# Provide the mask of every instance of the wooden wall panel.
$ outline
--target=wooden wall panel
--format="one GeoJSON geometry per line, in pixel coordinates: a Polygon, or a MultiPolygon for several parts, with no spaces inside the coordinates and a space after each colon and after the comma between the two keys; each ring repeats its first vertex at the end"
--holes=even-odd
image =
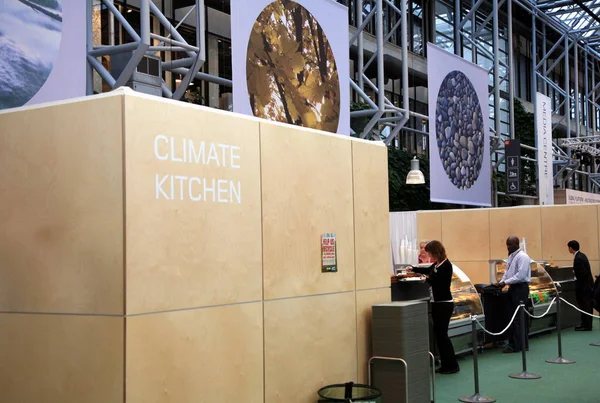
{"type": "Polygon", "coordinates": [[[262,302],[137,316],[127,319],[127,389],[126,403],[185,403],[208,402],[239,402],[258,403],[263,401],[263,343],[262,302]]]}
{"type": "Polygon", "coordinates": [[[383,287],[389,284],[390,247],[388,178],[387,171],[387,148],[381,144],[372,142],[352,141],[354,210],[355,250],[356,266],[356,289],[383,287]]]}
{"type": "Polygon", "coordinates": [[[123,318],[111,317],[67,315],[0,314],[0,356],[2,360],[0,367],[0,402],[88,403],[123,403],[124,359],[123,318]]]}
{"type": "Polygon", "coordinates": [[[540,207],[521,207],[517,208],[502,208],[489,210],[490,218],[490,259],[503,259],[507,257],[506,240],[509,236],[518,236],[521,240],[525,236],[526,242],[527,252],[530,257],[535,260],[542,260],[542,245],[541,216],[540,207]]]}
{"type": "Polygon", "coordinates": [[[459,211],[446,211],[442,213],[442,241],[448,253],[448,256],[455,261],[479,261],[488,262],[490,254],[490,231],[489,210],[485,209],[470,209],[459,211]]]}
{"type": "Polygon", "coordinates": [[[571,260],[572,256],[569,252],[567,246],[568,241],[574,239],[579,241],[581,248],[590,260],[599,260],[598,213],[598,207],[595,205],[583,205],[579,206],[559,206],[541,207],[543,254],[543,260],[571,260]]]}
{"type": "Polygon", "coordinates": [[[300,403],[314,403],[317,399],[316,392],[323,386],[357,379],[357,344],[355,292],[352,292],[271,301],[264,302],[265,354],[265,403],[279,403],[289,401],[300,403]]]}
{"type": "Polygon", "coordinates": [[[442,212],[417,212],[417,233],[418,241],[427,240],[442,240],[442,212]]]}
{"type": "Polygon", "coordinates": [[[258,124],[256,120],[210,109],[151,97],[129,96],[125,99],[126,127],[126,147],[127,303],[128,314],[261,300],[262,296],[262,259],[258,124]]]}
{"type": "Polygon", "coordinates": [[[469,278],[473,284],[489,284],[491,281],[489,271],[489,262],[485,261],[475,262],[464,262],[452,260],[452,256],[449,256],[450,260],[464,272],[469,278]]]}
{"type": "Polygon", "coordinates": [[[122,100],[122,95],[111,95],[83,101],[54,104],[48,106],[13,110],[0,113],[0,254],[0,311],[72,313],[117,314],[123,312],[123,261],[122,100]]]}
{"type": "Polygon", "coordinates": [[[264,267],[264,298],[269,299],[353,290],[355,286],[355,273],[351,142],[350,138],[269,122],[260,122],[263,217],[264,267]],[[321,273],[321,240],[322,233],[336,233],[338,273],[321,273]]]}
{"type": "Polygon", "coordinates": [[[358,364],[358,382],[364,384],[368,384],[368,360],[372,355],[372,343],[371,330],[372,306],[377,304],[391,302],[391,290],[389,287],[378,289],[357,291],[356,296],[357,332],[358,354],[357,362],[358,364]]]}

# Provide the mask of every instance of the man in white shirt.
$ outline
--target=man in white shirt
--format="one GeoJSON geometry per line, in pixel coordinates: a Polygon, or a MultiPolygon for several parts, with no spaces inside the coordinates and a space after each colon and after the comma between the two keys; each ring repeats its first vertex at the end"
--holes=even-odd
{"type": "MultiPolygon", "coordinates": [[[[509,286],[508,294],[511,303],[510,310],[511,315],[521,303],[526,304],[529,297],[529,283],[531,279],[530,257],[523,251],[519,247],[519,240],[516,236],[512,236],[507,239],[506,244],[509,255],[506,266],[506,271],[501,281],[495,284],[500,287],[509,286]]],[[[519,352],[524,348],[528,348],[528,323],[527,318],[523,324],[518,313],[509,331],[509,342],[507,348],[503,351],[506,353],[519,352]],[[522,327],[525,327],[526,341],[526,345],[522,347],[521,332],[522,327]]]]}

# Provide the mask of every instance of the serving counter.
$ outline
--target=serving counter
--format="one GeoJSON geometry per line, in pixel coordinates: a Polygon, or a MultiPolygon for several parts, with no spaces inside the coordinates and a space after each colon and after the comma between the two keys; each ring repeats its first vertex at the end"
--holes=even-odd
{"type": "MultiPolygon", "coordinates": [[[[575,280],[573,276],[572,268],[551,266],[542,262],[531,260],[531,269],[530,297],[527,305],[529,312],[536,316],[542,315],[548,310],[547,315],[540,319],[530,320],[529,334],[531,335],[542,332],[550,331],[556,328],[556,307],[555,303],[548,312],[549,303],[557,296],[558,286],[561,290],[561,296],[571,303],[575,303],[575,280]]],[[[488,330],[495,332],[502,330],[508,323],[512,315],[505,307],[511,305],[506,297],[507,286],[499,295],[484,294],[484,307],[488,313],[488,330]]],[[[500,282],[506,270],[506,260],[489,260],[490,266],[490,276],[491,282],[500,282]]],[[[562,309],[561,314],[562,328],[571,327],[578,323],[578,316],[575,310],[569,309],[562,309]]],[[[507,338],[502,336],[496,338],[487,336],[486,340],[507,338]]]]}
{"type": "MultiPolygon", "coordinates": [[[[577,306],[576,295],[576,281],[572,266],[554,266],[546,265],[545,268],[548,273],[559,289],[561,297],[571,303],[577,306]]],[[[564,304],[561,310],[561,325],[562,329],[576,326],[580,324],[580,313],[571,307],[567,307],[564,304]]]]}

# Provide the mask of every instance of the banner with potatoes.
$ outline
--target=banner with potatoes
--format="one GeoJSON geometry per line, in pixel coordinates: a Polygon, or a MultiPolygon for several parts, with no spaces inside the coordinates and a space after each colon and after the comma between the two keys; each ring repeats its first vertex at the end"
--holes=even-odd
{"type": "Polygon", "coordinates": [[[430,172],[430,201],[480,206],[491,206],[491,190],[489,123],[490,108],[488,104],[488,71],[482,68],[429,43],[428,48],[429,142],[430,172]]]}

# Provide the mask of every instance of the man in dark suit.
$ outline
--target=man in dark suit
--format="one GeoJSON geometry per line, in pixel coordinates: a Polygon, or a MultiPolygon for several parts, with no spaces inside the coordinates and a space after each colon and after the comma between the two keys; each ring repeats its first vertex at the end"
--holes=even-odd
{"type": "MultiPolygon", "coordinates": [[[[593,285],[593,279],[589,261],[586,255],[579,251],[580,246],[577,240],[570,240],[567,245],[570,253],[574,255],[573,271],[576,277],[576,298],[578,306],[583,311],[592,314],[593,312],[593,297],[592,293],[593,285]]],[[[583,313],[581,313],[581,325],[574,328],[577,331],[592,331],[592,317],[583,313]]]]}

